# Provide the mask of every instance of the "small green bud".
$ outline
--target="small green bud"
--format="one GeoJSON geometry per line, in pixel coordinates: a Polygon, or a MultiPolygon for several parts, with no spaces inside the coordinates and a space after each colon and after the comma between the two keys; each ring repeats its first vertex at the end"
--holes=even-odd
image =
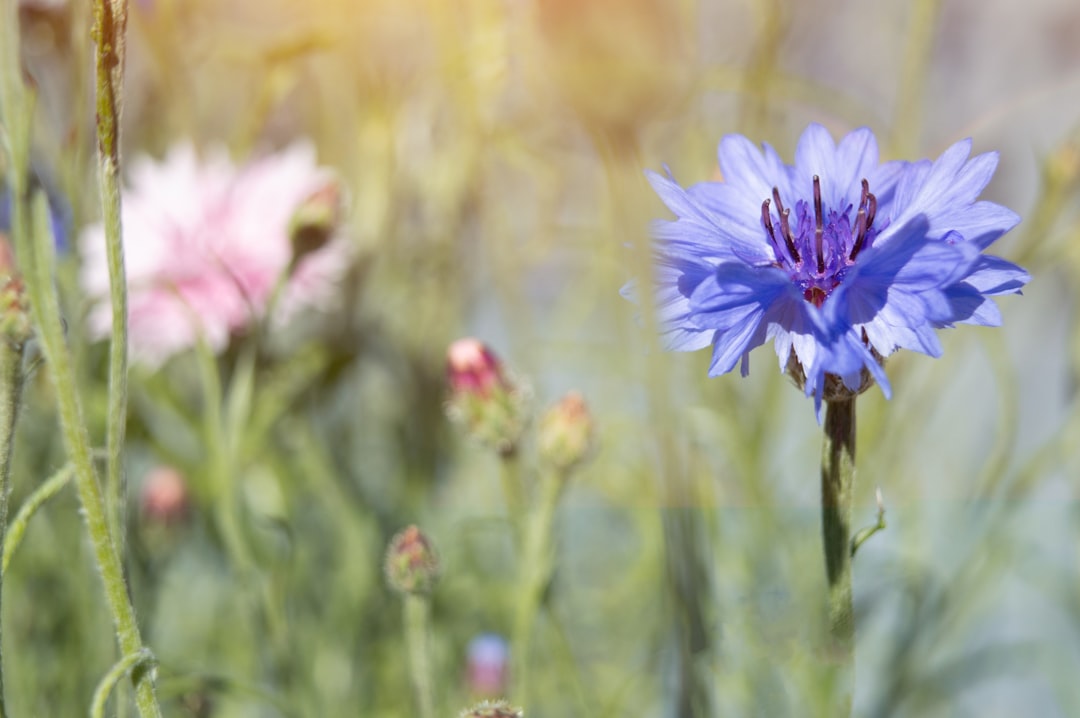
{"type": "Polygon", "coordinates": [[[594,447],[594,421],[580,392],[571,391],[550,408],[541,418],[538,429],[538,450],[542,459],[561,470],[568,470],[588,459],[594,447]]]}
{"type": "Polygon", "coordinates": [[[402,594],[430,594],[440,574],[440,565],[432,543],[428,537],[415,525],[411,525],[394,536],[389,545],[386,556],[385,569],[387,580],[391,587],[402,594]]]}
{"type": "Polygon", "coordinates": [[[461,712],[458,718],[523,718],[524,714],[521,709],[514,708],[507,702],[503,700],[495,701],[491,701],[485,700],[478,704],[461,712]]]}
{"type": "Polygon", "coordinates": [[[290,219],[288,229],[293,252],[292,265],[293,267],[309,254],[317,251],[328,243],[341,223],[342,205],[342,193],[340,183],[335,180],[331,180],[310,195],[296,210],[290,219]]]}

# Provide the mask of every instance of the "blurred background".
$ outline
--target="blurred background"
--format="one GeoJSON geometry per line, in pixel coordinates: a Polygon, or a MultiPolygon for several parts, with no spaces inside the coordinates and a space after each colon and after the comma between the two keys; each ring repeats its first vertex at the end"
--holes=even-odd
{"type": "MultiPolygon", "coordinates": [[[[778,373],[770,350],[755,353],[750,376],[707,379],[708,352],[667,355],[619,288],[649,275],[648,221],[668,215],[642,175],[667,165],[683,185],[717,177],[716,143],[731,131],[774,146],[788,162],[805,124],[820,121],[837,136],[864,124],[875,130],[885,159],[935,157],[954,141],[973,136],[975,152],[1000,151],[1001,165],[983,197],[1012,208],[1025,220],[992,250],[1032,272],[1023,297],[1003,297],[1004,328],[943,331],[944,358],[900,354],[888,362],[894,400],[873,389],[860,399],[856,524],[873,524],[880,487],[889,527],[863,546],[853,566],[858,620],[855,714],[871,716],[1067,716],[1080,714],[1080,504],[1080,316],[1080,6],[1070,0],[755,1],[691,0],[137,0],[130,7],[123,157],[160,157],[183,141],[206,153],[224,147],[238,165],[306,138],[340,178],[348,201],[341,227],[353,250],[338,302],[261,338],[254,370],[242,360],[254,337],[238,332],[216,359],[222,396],[206,393],[193,352],[180,353],[160,368],[133,367],[128,435],[128,571],[144,637],[159,659],[159,690],[168,716],[414,716],[397,597],[386,587],[381,567],[388,538],[408,523],[420,524],[439,548],[444,574],[433,595],[437,711],[444,716],[510,686],[475,684],[468,649],[477,635],[510,635],[519,574],[496,457],[446,420],[446,346],[462,335],[481,337],[529,387],[537,412],[573,388],[584,393],[597,426],[599,451],[569,483],[554,519],[555,572],[534,631],[529,716],[828,716],[829,697],[813,647],[822,628],[824,582],[817,503],[820,433],[811,404],[778,373]],[[217,471],[208,415],[229,415],[229,475],[217,471]],[[162,481],[180,499],[158,511],[162,481]]],[[[8,706],[13,715],[82,715],[99,678],[115,660],[111,626],[71,489],[39,510],[6,574],[3,635],[8,706]]],[[[33,169],[52,195],[61,250],[97,220],[89,8],[77,1],[20,3],[24,67],[39,90],[33,169]]],[[[28,385],[17,439],[13,507],[65,462],[45,368],[28,385]]],[[[93,439],[104,442],[107,345],[89,339],[76,251],[61,251],[61,287],[93,439]]]]}

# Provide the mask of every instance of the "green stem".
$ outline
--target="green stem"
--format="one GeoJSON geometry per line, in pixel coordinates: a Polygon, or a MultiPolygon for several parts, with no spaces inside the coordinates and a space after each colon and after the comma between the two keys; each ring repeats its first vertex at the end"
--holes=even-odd
{"type": "Polygon", "coordinates": [[[870,526],[864,528],[857,532],[851,541],[851,559],[855,557],[859,548],[871,537],[875,534],[886,529],[885,510],[880,488],[877,492],[878,511],[876,523],[870,526]]]}
{"type": "MultiPolygon", "coordinates": [[[[128,655],[144,650],[134,611],[126,587],[120,555],[111,534],[103,495],[93,464],[88,433],[83,419],[71,354],[66,344],[58,299],[52,281],[54,261],[47,203],[43,195],[38,192],[34,198],[31,220],[34,238],[23,237],[19,247],[19,257],[31,259],[26,275],[33,313],[42,347],[54,384],[64,439],[75,470],[76,485],[94,554],[103,580],[108,605],[113,617],[121,654],[128,655]]],[[[161,716],[149,672],[138,672],[132,676],[136,684],[136,703],[142,717],[161,716]]]]}
{"type": "Polygon", "coordinates": [[[238,475],[242,464],[241,449],[244,444],[243,434],[251,419],[251,399],[254,388],[254,354],[244,352],[233,371],[228,393],[224,394],[217,359],[201,334],[196,345],[196,354],[203,395],[203,421],[207,466],[204,490],[205,499],[212,508],[212,517],[225,553],[237,574],[238,594],[265,623],[257,628],[265,636],[282,675],[292,677],[292,668],[289,664],[293,654],[286,633],[286,624],[281,608],[281,601],[274,596],[271,584],[259,571],[256,554],[245,526],[245,520],[240,503],[238,475]]]}
{"type": "MultiPolygon", "coordinates": [[[[6,337],[0,336],[0,547],[4,542],[6,533],[12,457],[15,431],[23,379],[22,369],[23,345],[21,341],[13,343],[6,337]]],[[[0,652],[0,718],[5,718],[7,714],[4,693],[2,652],[0,652]]],[[[0,600],[2,600],[2,582],[4,570],[0,567],[0,600]]]]}
{"type": "Polygon", "coordinates": [[[93,696],[91,707],[91,718],[103,718],[106,703],[110,695],[126,674],[140,671],[147,672],[153,669],[156,660],[149,651],[145,649],[137,653],[125,656],[113,666],[100,682],[93,696]]]}
{"type": "Polygon", "coordinates": [[[518,550],[522,550],[524,528],[523,524],[525,507],[525,495],[521,462],[517,450],[501,455],[500,475],[504,496],[516,546],[518,550]]]}
{"type": "Polygon", "coordinates": [[[535,513],[530,516],[525,536],[524,553],[519,564],[523,571],[511,642],[514,653],[513,669],[516,677],[515,701],[525,706],[529,705],[529,660],[533,627],[552,573],[554,561],[551,534],[556,509],[566,478],[563,474],[546,476],[542,482],[540,502],[535,513]]]}
{"type": "Polygon", "coordinates": [[[229,436],[223,414],[223,395],[221,378],[214,354],[201,336],[196,345],[196,355],[203,396],[203,425],[208,467],[208,479],[206,487],[206,498],[213,509],[213,518],[226,552],[245,581],[255,575],[254,561],[243,534],[237,504],[234,457],[229,444],[233,437],[229,436]]]}
{"type": "Polygon", "coordinates": [[[73,468],[72,464],[67,464],[38,487],[21,506],[3,540],[3,555],[0,573],[6,572],[14,554],[20,544],[28,525],[29,521],[40,507],[70,482],[73,474],[73,468]]]}
{"type": "MultiPolygon", "coordinates": [[[[848,675],[844,680],[851,682],[854,676],[854,623],[851,560],[852,503],[855,465],[855,442],[856,430],[855,399],[827,401],[821,470],[822,522],[826,573],[828,584],[829,653],[848,675]]],[[[851,691],[846,691],[849,702],[851,691]]]]}
{"type": "MultiPolygon", "coordinates": [[[[18,245],[29,246],[28,188],[31,121],[35,97],[23,84],[20,44],[18,0],[0,0],[0,121],[0,130],[8,173],[8,182],[11,192],[12,236],[18,245]]],[[[0,539],[5,529],[11,453],[18,398],[15,381],[8,381],[9,373],[21,370],[21,361],[16,363],[5,341],[0,372],[3,376],[4,395],[0,400],[0,441],[3,445],[3,456],[0,460],[0,539]]],[[[6,717],[2,677],[2,660],[0,660],[0,718],[6,717]]]]}
{"type": "Polygon", "coordinates": [[[404,626],[408,650],[411,676],[420,718],[435,718],[430,646],[430,607],[429,598],[424,595],[409,594],[404,597],[404,626]]]}
{"type": "Polygon", "coordinates": [[[120,123],[124,58],[124,33],[127,15],[127,0],[97,0],[94,4],[96,52],[96,90],[97,100],[98,174],[104,225],[111,303],[111,335],[109,359],[109,382],[107,428],[106,504],[112,533],[122,556],[124,556],[125,530],[126,481],[122,467],[122,453],[125,436],[128,393],[128,302],[121,219],[120,158],[120,123]]]}

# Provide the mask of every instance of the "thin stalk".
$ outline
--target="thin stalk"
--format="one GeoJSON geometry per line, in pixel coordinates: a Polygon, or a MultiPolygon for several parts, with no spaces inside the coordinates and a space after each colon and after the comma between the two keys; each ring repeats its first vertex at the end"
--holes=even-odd
{"type": "MultiPolygon", "coordinates": [[[[828,590],[829,653],[844,674],[848,675],[842,679],[851,684],[854,677],[854,622],[851,559],[851,544],[852,507],[855,465],[855,444],[856,430],[855,399],[828,401],[826,410],[821,470],[822,522],[825,562],[828,590]]],[[[850,690],[846,698],[850,704],[850,690]]]]}
{"type": "Polygon", "coordinates": [[[103,677],[94,693],[91,706],[91,718],[104,718],[105,706],[111,693],[120,683],[126,674],[136,671],[140,666],[153,665],[155,659],[149,651],[144,651],[124,657],[113,666],[107,674],[103,677]]]}
{"type": "Polygon", "coordinates": [[[104,225],[111,303],[111,329],[106,451],[106,502],[110,527],[119,550],[124,555],[125,531],[126,481],[121,465],[127,415],[128,339],[128,303],[121,219],[120,158],[120,125],[127,14],[127,0],[96,0],[94,4],[94,35],[96,50],[97,145],[98,175],[104,225]]]}
{"type": "MultiPolygon", "coordinates": [[[[120,556],[111,534],[103,495],[93,463],[88,433],[84,422],[71,355],[64,338],[64,329],[57,295],[52,285],[54,259],[47,204],[43,194],[37,193],[34,198],[31,222],[34,238],[22,237],[18,249],[19,258],[30,258],[25,267],[34,321],[55,388],[63,436],[75,470],[76,485],[94,554],[104,585],[107,603],[113,618],[121,653],[126,656],[142,651],[144,647],[125,582],[120,556]]],[[[142,718],[161,716],[154,692],[151,671],[136,671],[132,675],[136,690],[136,703],[142,718]]]]}
{"type": "Polygon", "coordinates": [[[526,502],[521,461],[518,452],[516,450],[501,455],[500,468],[500,475],[505,501],[517,551],[523,550],[524,536],[524,515],[526,502]]]}
{"type": "Polygon", "coordinates": [[[264,632],[273,651],[273,657],[285,675],[292,675],[292,668],[288,663],[292,655],[286,636],[285,620],[280,609],[281,602],[273,594],[272,587],[259,570],[254,549],[245,528],[237,479],[242,461],[239,452],[244,442],[243,431],[250,419],[251,398],[254,384],[254,356],[250,353],[243,353],[232,376],[228,394],[224,394],[216,357],[201,335],[195,347],[203,396],[203,423],[207,462],[205,494],[212,508],[212,517],[224,550],[236,573],[241,595],[266,623],[264,632]]]}
{"type": "Polygon", "coordinates": [[[566,478],[563,474],[553,474],[545,477],[541,487],[542,495],[537,511],[531,515],[525,534],[524,554],[519,563],[523,571],[511,643],[514,654],[513,668],[516,680],[514,700],[524,706],[529,706],[529,657],[534,624],[553,570],[554,560],[551,534],[555,512],[566,478]]]}
{"type": "MultiPolygon", "coordinates": [[[[23,83],[21,62],[19,25],[17,0],[0,1],[0,113],[0,130],[8,173],[8,182],[12,195],[12,232],[14,240],[23,246],[29,245],[28,188],[31,121],[35,97],[23,83]]],[[[13,433],[15,424],[18,396],[15,381],[8,378],[12,371],[21,371],[21,348],[19,362],[15,362],[10,346],[4,341],[0,363],[4,394],[0,399],[0,440],[3,446],[3,455],[0,459],[0,539],[6,529],[8,488],[13,433]]],[[[0,718],[6,718],[6,705],[4,700],[2,662],[0,656],[0,718]]]]}
{"type": "Polygon", "coordinates": [[[420,718],[435,718],[433,681],[432,677],[430,635],[430,599],[427,595],[409,594],[404,597],[404,627],[409,657],[410,672],[417,703],[420,718]]]}
{"type": "Polygon", "coordinates": [[[71,464],[67,464],[44,482],[23,502],[3,540],[3,556],[0,572],[6,572],[14,554],[21,542],[31,518],[43,504],[55,495],[69,483],[73,475],[73,468],[71,464]]]}
{"type": "MultiPolygon", "coordinates": [[[[17,254],[27,285],[32,317],[55,388],[63,436],[75,470],[77,487],[89,536],[105,589],[106,601],[112,615],[121,654],[128,655],[144,650],[135,615],[125,583],[120,556],[113,541],[104,500],[93,464],[88,433],[84,423],[71,356],[66,344],[59,303],[53,284],[54,257],[47,201],[40,192],[31,200],[28,183],[30,132],[34,96],[22,82],[17,0],[6,0],[0,22],[0,97],[7,131],[14,236],[17,254]]],[[[148,718],[161,716],[155,695],[150,671],[136,671],[131,675],[136,687],[136,701],[141,717],[148,718]]],[[[114,54],[121,49],[113,36],[111,47],[114,54]]]]}
{"type": "Polygon", "coordinates": [[[210,348],[201,337],[196,345],[196,354],[203,397],[203,426],[208,468],[207,496],[213,508],[213,518],[226,552],[245,581],[252,578],[256,572],[253,559],[240,524],[236,492],[234,457],[228,444],[233,438],[228,434],[223,415],[223,395],[222,384],[216,360],[210,348]]]}
{"type": "MultiPolygon", "coordinates": [[[[98,180],[102,212],[110,290],[111,330],[109,357],[106,437],[105,503],[109,525],[125,574],[127,485],[123,465],[123,452],[126,430],[128,395],[128,301],[122,230],[120,138],[126,46],[127,0],[93,0],[93,36],[95,55],[95,78],[97,157],[98,180]]],[[[127,690],[120,685],[116,702],[118,716],[126,716],[127,690]]]]}
{"type": "Polygon", "coordinates": [[[30,130],[35,98],[33,91],[24,84],[21,64],[18,0],[0,0],[0,111],[2,115],[0,126],[0,136],[4,141],[2,148],[6,154],[9,187],[12,195],[12,235],[17,239],[20,234],[19,226],[20,220],[25,226],[30,149],[30,130]]]}
{"type": "MultiPolygon", "coordinates": [[[[0,547],[4,543],[6,534],[12,457],[15,431],[23,379],[22,367],[23,353],[23,345],[21,341],[13,343],[8,338],[0,336],[0,547]]],[[[4,692],[2,651],[0,653],[0,718],[6,718],[7,714],[4,692]]],[[[0,606],[2,606],[2,582],[4,571],[0,566],[0,606]]]]}

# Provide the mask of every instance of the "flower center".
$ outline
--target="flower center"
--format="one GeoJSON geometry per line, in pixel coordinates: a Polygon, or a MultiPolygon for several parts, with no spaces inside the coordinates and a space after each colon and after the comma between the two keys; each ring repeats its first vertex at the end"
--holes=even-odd
{"type": "Polygon", "coordinates": [[[762,222],[776,258],[774,265],[787,271],[808,302],[820,307],[834,288],[840,285],[849,268],[864,249],[871,245],[877,232],[873,225],[877,208],[877,199],[869,190],[869,182],[863,178],[861,195],[854,221],[850,218],[853,205],[849,204],[840,211],[823,207],[819,178],[816,174],[813,178],[813,196],[812,205],[804,200],[796,201],[794,224],[791,215],[791,209],[784,207],[777,187],[773,188],[772,199],[765,199],[762,205],[762,222]],[[775,202],[777,220],[774,222],[771,206],[775,202]]]}

